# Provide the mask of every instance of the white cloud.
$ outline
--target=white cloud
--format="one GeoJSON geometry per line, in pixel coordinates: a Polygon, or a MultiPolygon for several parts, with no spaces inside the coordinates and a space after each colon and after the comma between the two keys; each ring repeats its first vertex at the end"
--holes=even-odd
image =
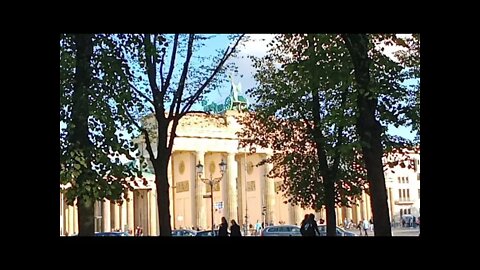
{"type": "MultiPolygon", "coordinates": [[[[244,42],[239,47],[239,53],[236,57],[229,60],[235,63],[238,68],[238,74],[234,75],[234,79],[235,83],[240,82],[242,86],[242,91],[241,89],[240,95],[245,95],[246,90],[253,87],[257,83],[253,77],[255,70],[252,61],[247,57],[251,56],[260,57],[266,55],[268,49],[267,44],[272,41],[275,35],[273,34],[247,34],[248,40],[244,42]]],[[[222,98],[229,93],[223,93],[221,98],[222,98]]],[[[247,100],[251,101],[247,95],[247,100]]]]}
{"type": "MultiPolygon", "coordinates": [[[[247,34],[248,38],[248,41],[244,42],[240,48],[238,56],[230,61],[235,62],[238,68],[238,75],[242,75],[243,77],[235,76],[234,81],[240,81],[242,85],[242,91],[252,88],[257,83],[253,77],[253,76],[256,71],[253,66],[252,61],[247,57],[250,56],[261,57],[266,55],[268,50],[267,45],[275,36],[275,34],[247,34]]],[[[378,44],[377,48],[385,47],[383,53],[395,61],[398,61],[394,55],[395,52],[399,50],[405,50],[405,48],[397,45],[392,45],[378,44]]],[[[411,34],[397,34],[398,37],[403,38],[411,37],[411,34]]]]}
{"type": "Polygon", "coordinates": [[[240,51],[241,54],[258,56],[262,56],[266,54],[267,50],[267,44],[273,39],[275,35],[273,34],[248,34],[245,36],[249,36],[249,40],[243,43],[243,45],[240,51]]]}
{"type": "MultiPolygon", "coordinates": [[[[267,54],[267,44],[274,38],[275,34],[247,34],[250,38],[240,49],[240,54],[235,58],[231,60],[236,63],[238,70],[238,75],[243,75],[243,77],[235,76],[234,79],[236,82],[240,81],[242,85],[242,90],[241,95],[244,95],[246,90],[255,86],[257,82],[253,77],[255,70],[250,59],[246,57],[252,55],[256,57],[261,57],[267,54]]],[[[413,139],[416,135],[410,131],[412,129],[405,127],[397,128],[389,127],[389,133],[391,134],[400,135],[406,138],[413,139]]],[[[382,45],[378,44],[377,48],[383,46],[385,51],[383,53],[395,61],[398,61],[394,55],[395,52],[399,50],[405,50],[405,48],[397,45],[382,45]]],[[[402,38],[406,38],[411,37],[411,34],[397,34],[397,37],[402,38]]],[[[251,97],[246,97],[250,102],[254,102],[251,97]]]]}
{"type": "MultiPolygon", "coordinates": [[[[253,55],[257,57],[263,56],[267,53],[268,47],[267,49],[267,44],[274,38],[275,34],[246,34],[250,39],[242,44],[244,45],[240,49],[240,55],[253,55]]],[[[395,61],[398,61],[394,55],[395,52],[399,50],[406,50],[404,47],[396,45],[390,45],[380,44],[375,47],[379,48],[384,47],[384,54],[391,58],[395,61]]],[[[397,37],[404,39],[412,36],[412,34],[397,34],[397,37]]]]}
{"type": "MultiPolygon", "coordinates": [[[[407,50],[406,48],[398,45],[387,45],[384,43],[382,43],[375,46],[377,47],[375,48],[379,49],[383,47],[384,49],[383,54],[387,56],[393,60],[393,61],[398,62],[398,60],[395,56],[394,53],[400,50],[407,50]]],[[[411,34],[396,34],[397,37],[400,38],[404,39],[409,38],[413,35],[411,34]]]]}

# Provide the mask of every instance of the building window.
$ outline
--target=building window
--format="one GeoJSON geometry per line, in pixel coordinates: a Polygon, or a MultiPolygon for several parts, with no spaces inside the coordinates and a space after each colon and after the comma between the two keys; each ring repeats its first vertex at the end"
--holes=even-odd
{"type": "Polygon", "coordinates": [[[417,173],[417,180],[420,181],[420,173],[417,173]]]}
{"type": "Polygon", "coordinates": [[[406,184],[407,183],[409,183],[409,180],[407,176],[405,179],[406,184]]]}
{"type": "Polygon", "coordinates": [[[399,201],[410,201],[410,198],[409,189],[399,189],[399,201]]]}
{"type": "Polygon", "coordinates": [[[418,189],[418,197],[420,200],[420,189],[418,189]]]}
{"type": "Polygon", "coordinates": [[[398,182],[401,183],[401,177],[398,177],[398,182]]]}
{"type": "Polygon", "coordinates": [[[414,171],[417,172],[418,167],[417,163],[418,165],[417,161],[418,163],[417,159],[414,159],[414,165],[413,163],[414,167],[414,171]]]}

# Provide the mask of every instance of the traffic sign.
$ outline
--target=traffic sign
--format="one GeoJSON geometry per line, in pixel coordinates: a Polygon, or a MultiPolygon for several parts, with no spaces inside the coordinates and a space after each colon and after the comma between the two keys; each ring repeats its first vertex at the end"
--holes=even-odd
{"type": "Polygon", "coordinates": [[[221,202],[216,202],[215,204],[215,208],[218,209],[223,209],[223,201],[219,201],[221,202]]]}

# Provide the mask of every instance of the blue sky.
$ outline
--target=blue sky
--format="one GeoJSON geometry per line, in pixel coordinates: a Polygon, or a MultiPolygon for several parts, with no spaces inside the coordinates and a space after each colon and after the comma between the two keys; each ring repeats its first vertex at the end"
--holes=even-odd
{"type": "MultiPolygon", "coordinates": [[[[255,71],[250,60],[246,56],[253,55],[258,57],[265,55],[267,51],[267,44],[273,37],[273,35],[267,34],[250,34],[250,40],[242,45],[240,49],[239,55],[231,60],[238,66],[238,74],[233,76],[235,83],[241,82],[242,88],[240,95],[244,95],[244,91],[255,86],[257,81],[252,77],[255,71]]],[[[228,45],[230,41],[225,37],[228,35],[218,35],[217,37],[209,41],[208,45],[202,53],[215,53],[215,50],[219,48],[225,49],[228,45]]],[[[401,127],[397,128],[393,126],[388,126],[388,132],[392,135],[398,135],[411,140],[415,139],[415,135],[409,127],[401,127]]],[[[224,88],[220,92],[220,97],[218,91],[214,91],[208,95],[209,101],[213,101],[219,103],[223,103],[224,99],[229,95],[230,89],[230,84],[226,83],[224,88]]],[[[385,52],[392,55],[396,48],[392,47],[385,49],[385,52]]],[[[200,110],[203,108],[199,105],[194,105],[193,110],[200,110]]],[[[253,101],[252,99],[248,99],[249,103],[253,101]]],[[[406,83],[412,83],[411,81],[406,83]]]]}
{"type": "MultiPolygon", "coordinates": [[[[235,83],[241,82],[242,88],[240,95],[244,95],[246,90],[255,86],[257,81],[252,77],[255,71],[248,56],[253,55],[258,57],[266,54],[267,48],[267,44],[273,37],[273,35],[267,34],[252,34],[249,41],[239,45],[240,50],[238,56],[228,61],[234,62],[238,68],[238,73],[233,75],[235,83]]],[[[198,52],[202,55],[215,55],[219,49],[223,52],[232,41],[227,38],[227,34],[214,35],[216,36],[205,42],[206,46],[202,47],[198,52]]],[[[207,96],[209,102],[223,103],[225,99],[230,93],[230,82],[226,82],[220,90],[211,92],[207,96]]],[[[394,126],[389,126],[389,133],[393,135],[398,135],[413,140],[416,135],[410,132],[410,128],[404,127],[395,128],[394,126]]],[[[199,104],[192,106],[192,110],[201,110],[204,108],[199,104]]],[[[389,53],[394,52],[394,48],[385,49],[389,53]]],[[[250,99],[247,101],[251,102],[254,100],[250,99]]]]}

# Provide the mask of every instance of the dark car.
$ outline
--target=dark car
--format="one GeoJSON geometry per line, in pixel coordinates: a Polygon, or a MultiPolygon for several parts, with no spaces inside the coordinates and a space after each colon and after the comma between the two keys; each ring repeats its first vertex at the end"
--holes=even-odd
{"type": "Polygon", "coordinates": [[[208,230],[204,231],[201,231],[197,232],[195,236],[200,237],[205,237],[218,236],[218,230],[214,230],[214,235],[212,235],[212,230],[208,230]]]}
{"type": "Polygon", "coordinates": [[[172,232],[172,236],[177,237],[183,236],[184,237],[188,237],[197,236],[195,235],[199,232],[192,230],[184,229],[180,229],[178,230],[173,230],[172,232]]]}

